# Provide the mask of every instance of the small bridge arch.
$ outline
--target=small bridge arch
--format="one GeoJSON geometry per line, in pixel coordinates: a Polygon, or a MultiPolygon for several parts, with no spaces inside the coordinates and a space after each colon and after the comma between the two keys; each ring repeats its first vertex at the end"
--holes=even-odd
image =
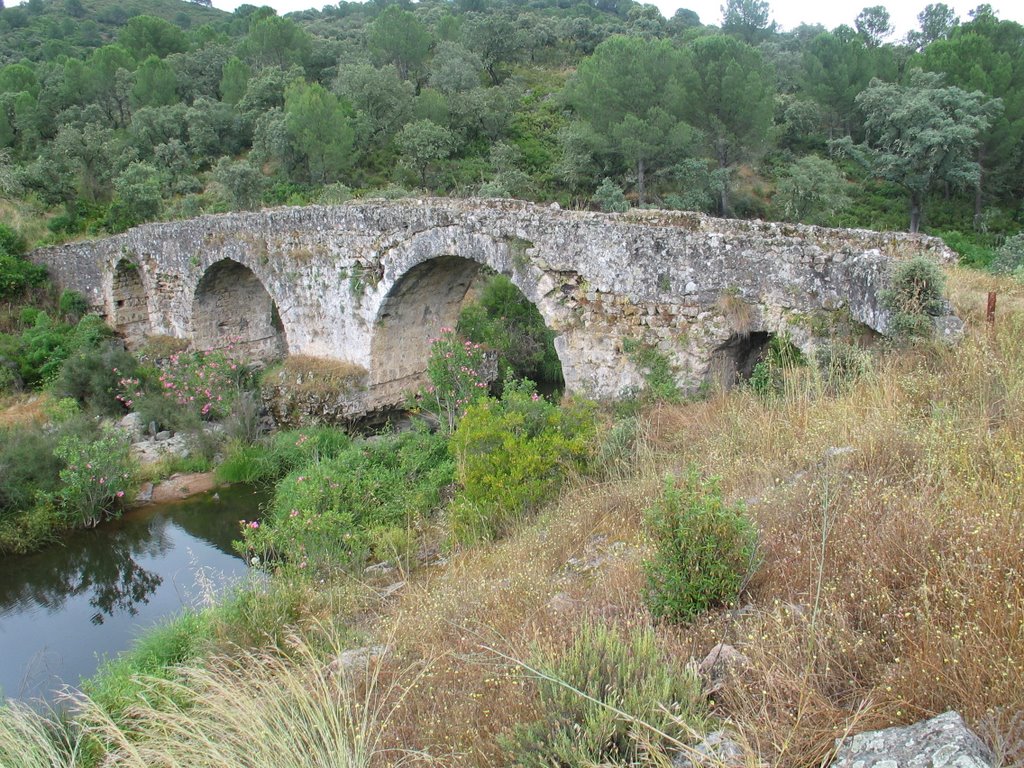
{"type": "MultiPolygon", "coordinates": [[[[371,383],[381,395],[410,390],[422,382],[428,363],[431,338],[437,337],[441,327],[455,327],[462,308],[482,286],[488,274],[504,274],[539,311],[547,327],[557,334],[563,325],[564,308],[537,292],[544,274],[521,255],[528,243],[462,231],[454,226],[421,233],[393,248],[384,256],[385,272],[377,293],[377,303],[372,330],[370,357],[371,383]]],[[[560,361],[565,366],[564,354],[555,343],[560,361]]]]}
{"type": "Polygon", "coordinates": [[[249,359],[266,360],[282,357],[288,352],[287,336],[278,306],[261,279],[247,266],[231,258],[223,258],[210,265],[199,280],[194,290],[191,316],[193,345],[202,350],[231,349],[249,359]]]}

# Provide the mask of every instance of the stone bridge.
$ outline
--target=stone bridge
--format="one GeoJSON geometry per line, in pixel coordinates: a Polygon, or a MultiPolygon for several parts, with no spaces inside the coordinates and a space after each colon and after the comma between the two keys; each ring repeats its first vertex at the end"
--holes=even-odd
{"type": "Polygon", "coordinates": [[[253,358],[300,354],[346,361],[366,370],[362,404],[370,409],[400,402],[405,392],[423,380],[431,338],[441,326],[452,326],[481,273],[504,273],[538,309],[555,338],[567,391],[611,399],[644,384],[637,350],[657,350],[670,364],[679,385],[689,391],[713,377],[728,381],[749,368],[770,335],[785,333],[806,352],[834,333],[885,334],[888,319],[876,298],[892,260],[922,253],[943,262],[956,258],[939,240],[920,236],[717,219],[690,213],[647,211],[613,214],[568,211],[514,201],[425,199],[357,202],[341,206],[286,208],[139,226],[119,236],[36,250],[34,259],[48,266],[58,285],[81,292],[130,343],[152,334],[175,336],[206,350],[232,345],[253,358]]]}

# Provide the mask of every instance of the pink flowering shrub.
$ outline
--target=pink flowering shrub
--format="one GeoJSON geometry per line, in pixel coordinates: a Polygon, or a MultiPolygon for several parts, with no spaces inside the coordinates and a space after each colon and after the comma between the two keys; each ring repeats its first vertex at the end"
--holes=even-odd
{"type": "Polygon", "coordinates": [[[158,366],[150,377],[130,376],[119,379],[117,399],[131,410],[137,410],[145,398],[155,395],[173,404],[176,408],[202,420],[219,420],[230,412],[232,403],[239,393],[238,381],[245,366],[222,351],[192,351],[172,354],[158,366]]]}
{"type": "Polygon", "coordinates": [[[119,431],[108,429],[99,440],[91,442],[71,433],[61,438],[53,454],[66,464],[59,474],[61,486],[53,495],[53,501],[71,526],[93,527],[105,518],[120,515],[121,508],[133,490],[135,467],[126,438],[119,431]]]}
{"type": "Polygon", "coordinates": [[[482,345],[459,337],[453,328],[441,327],[439,337],[431,339],[431,350],[427,371],[431,384],[417,395],[421,406],[437,415],[443,428],[449,434],[454,431],[460,418],[471,404],[486,396],[488,392],[488,382],[484,373],[485,363],[485,351],[482,345]]]}

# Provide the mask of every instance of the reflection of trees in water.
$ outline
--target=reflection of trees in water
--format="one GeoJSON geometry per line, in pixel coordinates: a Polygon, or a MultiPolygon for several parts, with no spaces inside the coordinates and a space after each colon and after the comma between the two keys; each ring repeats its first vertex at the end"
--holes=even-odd
{"type": "Polygon", "coordinates": [[[167,520],[158,516],[145,524],[119,524],[115,527],[84,532],[71,537],[64,547],[56,547],[9,564],[10,574],[0,574],[0,605],[18,607],[30,603],[44,606],[50,613],[59,610],[68,598],[89,594],[89,604],[98,610],[90,620],[95,624],[103,624],[104,617],[123,611],[135,616],[138,604],[148,602],[149,597],[163,581],[161,576],[142,567],[136,559],[163,555],[173,547],[173,541],[167,530],[167,520]]]}
{"type": "Polygon", "coordinates": [[[104,617],[123,612],[133,616],[162,583],[163,577],[141,566],[139,560],[160,558],[176,546],[170,526],[175,526],[189,536],[236,558],[230,541],[238,535],[238,519],[257,517],[259,504],[266,499],[266,494],[254,494],[250,487],[222,488],[218,497],[202,496],[159,510],[154,509],[144,518],[134,515],[70,536],[62,546],[55,546],[33,555],[0,561],[0,617],[10,611],[37,605],[52,613],[60,610],[69,598],[86,597],[96,612],[91,619],[94,624],[103,624],[104,617]]]}

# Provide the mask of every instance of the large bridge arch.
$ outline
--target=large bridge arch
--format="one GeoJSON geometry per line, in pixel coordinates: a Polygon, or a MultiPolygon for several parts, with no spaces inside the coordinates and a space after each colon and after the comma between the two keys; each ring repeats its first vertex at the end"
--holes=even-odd
{"type": "Polygon", "coordinates": [[[262,280],[248,267],[232,258],[223,258],[213,263],[204,271],[193,292],[191,316],[192,325],[191,334],[194,346],[204,350],[229,349],[247,359],[264,361],[284,356],[288,350],[287,336],[278,306],[262,280]]]}
{"type": "Polygon", "coordinates": [[[442,327],[455,327],[461,309],[483,277],[491,272],[506,275],[523,295],[537,307],[546,326],[556,334],[556,350],[564,370],[567,362],[564,358],[565,345],[559,343],[558,334],[565,330],[568,311],[543,290],[545,274],[524,257],[523,252],[530,243],[493,237],[449,227],[423,232],[391,249],[383,258],[384,275],[378,287],[371,331],[370,358],[371,384],[377,391],[381,400],[394,399],[423,382],[429,356],[431,338],[436,338],[442,327]]]}
{"type": "Polygon", "coordinates": [[[115,331],[122,335],[129,347],[141,344],[152,331],[152,327],[149,308],[149,297],[148,278],[140,264],[123,257],[116,260],[110,273],[110,314],[109,321],[115,331]]]}

